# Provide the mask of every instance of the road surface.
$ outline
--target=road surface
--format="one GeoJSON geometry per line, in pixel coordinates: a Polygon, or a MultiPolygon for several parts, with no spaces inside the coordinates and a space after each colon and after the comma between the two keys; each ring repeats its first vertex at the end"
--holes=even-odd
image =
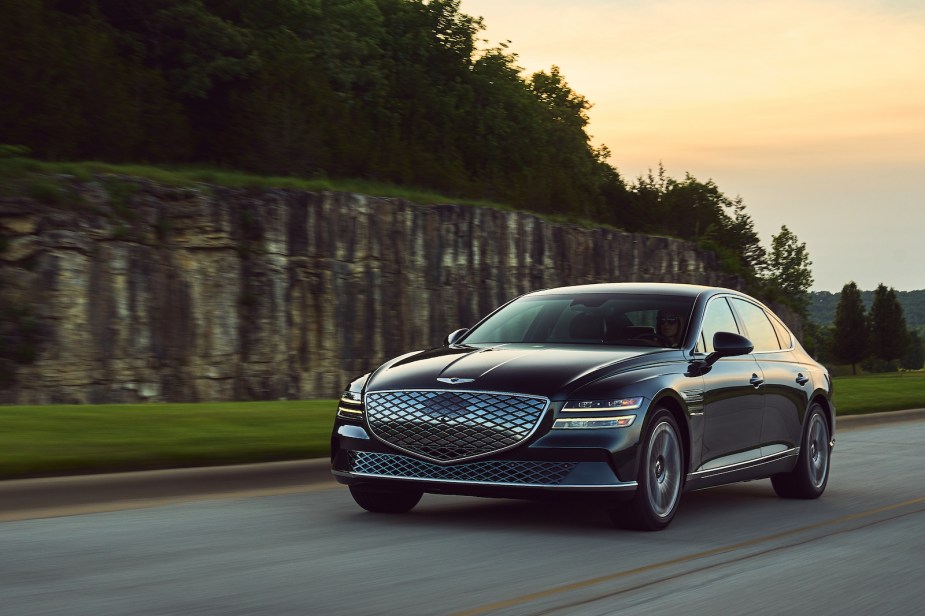
{"type": "Polygon", "coordinates": [[[815,502],[777,499],[768,480],[686,494],[671,528],[659,534],[614,530],[603,511],[592,506],[426,496],[413,512],[399,517],[369,514],[356,507],[343,487],[329,482],[259,494],[241,492],[201,499],[186,498],[134,508],[0,522],[0,614],[320,614],[563,614],[778,614],[790,611],[823,614],[920,614],[925,591],[925,423],[920,420],[840,432],[832,459],[832,475],[825,495],[815,502]]]}

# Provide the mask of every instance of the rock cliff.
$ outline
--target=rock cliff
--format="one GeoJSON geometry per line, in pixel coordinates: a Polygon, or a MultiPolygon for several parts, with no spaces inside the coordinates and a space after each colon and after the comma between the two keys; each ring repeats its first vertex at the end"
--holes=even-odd
{"type": "Polygon", "coordinates": [[[570,284],[611,281],[666,281],[737,286],[738,281],[719,271],[717,258],[685,241],[546,222],[532,214],[456,205],[421,205],[402,200],[341,193],[214,188],[170,188],[140,179],[109,176],[86,182],[64,177],[66,199],[0,198],[0,296],[6,351],[0,367],[0,402],[21,404],[180,401],[336,397],[348,379],[368,371],[389,356],[439,344],[449,331],[469,325],[502,302],[527,291],[570,284]]]}

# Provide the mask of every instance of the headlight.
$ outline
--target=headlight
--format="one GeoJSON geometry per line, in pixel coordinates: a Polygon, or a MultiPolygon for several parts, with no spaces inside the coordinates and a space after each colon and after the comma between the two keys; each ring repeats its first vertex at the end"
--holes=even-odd
{"type": "Polygon", "coordinates": [[[578,401],[568,401],[562,411],[567,412],[606,411],[625,411],[636,410],[643,404],[643,397],[635,397],[629,398],[606,400],[578,401]]]}
{"type": "Polygon", "coordinates": [[[562,417],[554,421],[553,429],[584,429],[623,428],[631,426],[635,419],[636,415],[599,416],[598,413],[633,411],[639,409],[643,403],[643,397],[602,400],[569,400],[562,409],[562,413],[580,413],[588,415],[580,417],[562,417]]]}
{"type": "Polygon", "coordinates": [[[340,417],[350,419],[358,419],[362,417],[364,411],[361,392],[346,390],[342,395],[338,405],[337,414],[340,417]]]}

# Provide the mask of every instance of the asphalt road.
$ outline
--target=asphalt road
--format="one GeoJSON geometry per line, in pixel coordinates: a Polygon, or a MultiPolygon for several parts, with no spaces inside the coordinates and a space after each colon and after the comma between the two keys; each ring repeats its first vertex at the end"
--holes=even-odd
{"type": "Polygon", "coordinates": [[[383,516],[361,512],[343,487],[328,483],[268,490],[264,495],[240,492],[139,503],[116,510],[0,522],[0,614],[579,614],[778,614],[790,611],[823,614],[916,614],[925,595],[925,420],[841,431],[832,460],[832,474],[826,494],[818,501],[788,501],[776,498],[767,480],[686,494],[672,526],[662,533],[637,533],[612,529],[604,513],[595,507],[429,496],[408,516],[383,516]]]}

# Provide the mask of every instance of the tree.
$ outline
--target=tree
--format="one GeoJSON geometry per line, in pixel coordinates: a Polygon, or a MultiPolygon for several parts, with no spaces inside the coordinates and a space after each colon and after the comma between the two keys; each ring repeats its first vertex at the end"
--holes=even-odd
{"type": "Polygon", "coordinates": [[[786,227],[782,225],[780,234],[772,237],[772,244],[766,267],[768,281],[779,290],[787,301],[804,313],[808,304],[808,292],[813,282],[813,278],[810,267],[812,264],[805,243],[799,242],[798,237],[786,227]]]}
{"type": "Polygon", "coordinates": [[[906,353],[909,345],[909,335],[906,325],[902,307],[899,303],[894,288],[887,288],[882,282],[875,291],[873,303],[870,310],[869,319],[870,351],[873,355],[887,362],[891,362],[900,358],[906,353]]]}
{"type": "Polygon", "coordinates": [[[913,330],[909,332],[909,347],[907,351],[900,360],[900,364],[903,369],[910,370],[921,370],[925,364],[925,347],[923,347],[923,342],[917,331],[913,330]]]}
{"type": "Polygon", "coordinates": [[[866,357],[869,349],[867,319],[860,291],[853,281],[843,287],[836,309],[832,350],[836,360],[842,363],[850,363],[852,367],[852,373],[856,375],[856,364],[866,357]]]}

